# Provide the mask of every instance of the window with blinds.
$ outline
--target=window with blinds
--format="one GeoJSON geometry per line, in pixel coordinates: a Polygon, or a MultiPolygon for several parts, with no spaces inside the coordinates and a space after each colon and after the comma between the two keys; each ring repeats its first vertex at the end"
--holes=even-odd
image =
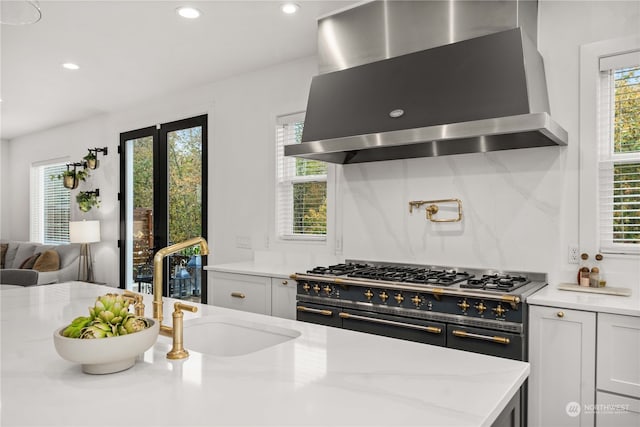
{"type": "Polygon", "coordinates": [[[327,231],[327,164],[323,162],[284,156],[284,145],[301,143],[302,133],[304,125],[304,113],[277,117],[276,130],[276,148],[277,182],[276,199],[277,213],[276,217],[278,237],[282,239],[317,240],[325,240],[327,231]]]}
{"type": "Polygon", "coordinates": [[[41,242],[45,244],[69,243],[69,233],[68,228],[70,217],[70,192],[62,184],[59,179],[51,179],[66,170],[66,163],[33,166],[31,173],[31,208],[30,241],[41,242]]]}
{"type": "Polygon", "coordinates": [[[602,252],[617,253],[640,253],[640,50],[622,55],[601,58],[600,63],[601,78],[600,97],[599,167],[600,243],[602,252]]]}

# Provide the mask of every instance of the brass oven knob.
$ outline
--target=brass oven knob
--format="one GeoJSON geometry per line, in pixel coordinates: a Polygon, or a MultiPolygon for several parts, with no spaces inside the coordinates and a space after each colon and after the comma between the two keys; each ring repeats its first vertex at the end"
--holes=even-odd
{"type": "Polygon", "coordinates": [[[481,314],[488,308],[482,303],[484,302],[480,302],[474,306],[477,310],[479,314],[481,314]]]}
{"type": "Polygon", "coordinates": [[[422,301],[422,299],[417,295],[415,295],[415,296],[411,298],[411,301],[416,305],[414,306],[418,307],[422,301]]]}
{"type": "Polygon", "coordinates": [[[499,317],[503,315],[506,311],[499,303],[496,307],[492,309],[495,314],[499,317]]]}
{"type": "Polygon", "coordinates": [[[463,301],[457,304],[461,309],[463,312],[467,312],[466,311],[470,306],[467,302],[465,298],[463,301]]]}
{"type": "Polygon", "coordinates": [[[313,290],[317,293],[315,294],[319,294],[319,293],[321,289],[319,285],[317,284],[316,283],[313,287],[313,290]]]}
{"type": "Polygon", "coordinates": [[[310,286],[308,283],[306,283],[301,287],[308,293],[311,287],[310,286]]]}
{"type": "Polygon", "coordinates": [[[394,298],[397,302],[399,304],[401,304],[403,302],[404,298],[401,293],[397,293],[394,298]]]}
{"type": "Polygon", "coordinates": [[[389,298],[389,295],[385,292],[387,291],[382,291],[379,295],[380,299],[384,302],[389,298]]]}
{"type": "Polygon", "coordinates": [[[367,289],[364,293],[364,295],[367,299],[369,301],[373,298],[374,294],[370,289],[367,289]]]}
{"type": "Polygon", "coordinates": [[[332,288],[328,285],[326,285],[323,289],[323,290],[328,296],[332,292],[332,288]]]}

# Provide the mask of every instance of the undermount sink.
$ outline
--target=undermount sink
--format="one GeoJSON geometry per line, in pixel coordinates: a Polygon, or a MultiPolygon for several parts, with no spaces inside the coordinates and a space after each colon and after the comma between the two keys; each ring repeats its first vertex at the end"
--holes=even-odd
{"type": "Polygon", "coordinates": [[[238,356],[248,354],[283,343],[300,336],[300,332],[295,330],[246,321],[235,318],[214,316],[189,320],[184,322],[184,347],[188,350],[216,356],[238,356]]]}

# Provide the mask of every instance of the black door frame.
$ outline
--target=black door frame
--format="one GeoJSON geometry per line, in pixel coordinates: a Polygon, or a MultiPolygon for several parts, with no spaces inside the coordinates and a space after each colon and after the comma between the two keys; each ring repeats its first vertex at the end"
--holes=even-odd
{"type": "MultiPolygon", "coordinates": [[[[121,133],[118,151],[120,155],[120,190],[118,197],[120,204],[120,237],[118,242],[120,262],[120,272],[119,288],[125,289],[127,280],[127,274],[123,265],[126,261],[126,205],[124,196],[126,191],[126,182],[124,178],[126,171],[126,160],[124,152],[124,144],[128,140],[151,136],[153,140],[153,162],[154,196],[153,200],[154,220],[154,252],[168,245],[168,206],[167,202],[168,190],[168,132],[195,127],[202,127],[202,160],[201,229],[201,236],[207,240],[208,219],[207,215],[208,209],[208,137],[207,114],[121,133]]],[[[207,303],[208,297],[207,292],[205,268],[201,272],[201,303],[207,303]]],[[[166,258],[163,267],[164,272],[163,277],[168,278],[168,265],[166,258]]],[[[163,296],[167,296],[169,283],[165,280],[163,286],[163,296]]],[[[207,256],[201,258],[203,268],[206,265],[207,256]]]]}

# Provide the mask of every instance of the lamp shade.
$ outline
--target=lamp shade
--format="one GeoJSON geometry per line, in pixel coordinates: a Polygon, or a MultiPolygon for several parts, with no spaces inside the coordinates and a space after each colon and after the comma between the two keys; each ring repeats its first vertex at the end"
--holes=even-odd
{"type": "Polygon", "coordinates": [[[100,222],[96,219],[91,221],[73,221],[69,222],[69,238],[71,243],[91,243],[100,241],[100,222]]]}

